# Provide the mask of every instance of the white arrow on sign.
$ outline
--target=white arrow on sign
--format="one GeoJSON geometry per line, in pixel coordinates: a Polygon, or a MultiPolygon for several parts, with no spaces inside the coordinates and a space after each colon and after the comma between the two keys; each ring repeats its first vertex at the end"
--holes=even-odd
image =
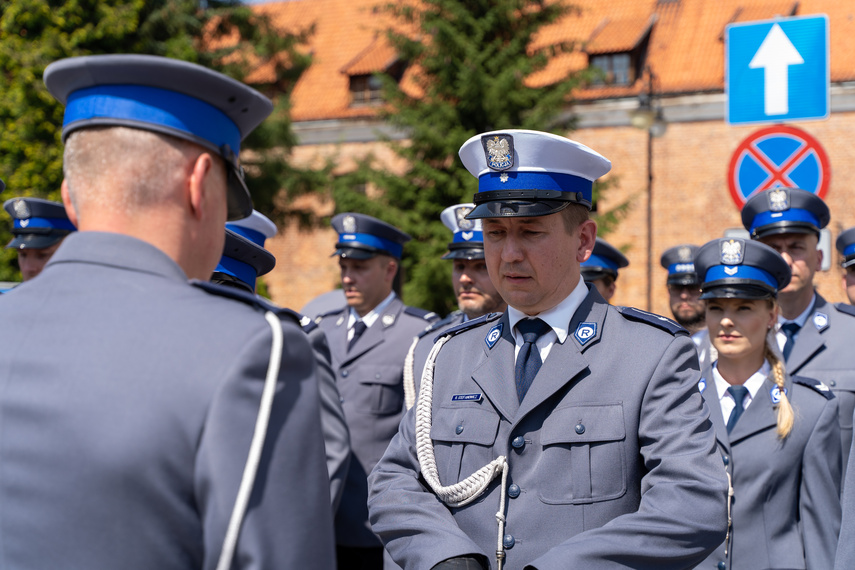
{"type": "Polygon", "coordinates": [[[789,65],[803,64],[804,60],[779,25],[775,23],[763,41],[749,64],[749,68],[753,69],[764,68],[764,110],[766,115],[783,115],[788,113],[788,69],[789,65]]]}

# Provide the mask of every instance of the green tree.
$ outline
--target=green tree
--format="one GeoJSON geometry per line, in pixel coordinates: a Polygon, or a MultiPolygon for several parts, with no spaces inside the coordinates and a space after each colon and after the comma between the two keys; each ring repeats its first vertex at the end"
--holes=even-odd
{"type": "Polygon", "coordinates": [[[551,57],[574,50],[571,42],[535,43],[537,32],[574,9],[554,0],[424,0],[388,5],[398,24],[387,32],[401,59],[411,66],[420,95],[407,94],[393,79],[382,76],[387,106],[381,116],[410,135],[406,142],[386,141],[410,165],[403,175],[391,174],[370,158],[362,162],[354,173],[335,179],[333,193],[338,211],[358,210],[383,219],[407,231],[415,239],[407,245],[405,298],[407,302],[443,314],[454,308],[454,297],[450,284],[450,264],[440,258],[451,235],[438,219],[441,211],[452,204],[471,201],[478,183],[461,165],[456,152],[464,141],[480,132],[508,128],[525,128],[565,134],[575,126],[572,116],[561,120],[574,88],[593,77],[590,70],[574,73],[550,85],[535,87],[526,84],[526,78],[545,68],[551,57]],[[353,191],[354,185],[367,183],[382,190],[378,200],[353,191]],[[417,29],[411,36],[398,30],[417,29]]]}
{"type": "MultiPolygon", "coordinates": [[[[2,198],[21,195],[60,200],[59,189],[62,178],[62,145],[60,140],[63,109],[44,88],[41,75],[50,62],[66,57],[108,53],[139,53],[174,57],[218,69],[238,79],[255,78],[254,85],[277,101],[273,117],[245,141],[244,148],[253,149],[252,160],[245,161],[257,207],[268,211],[278,189],[293,179],[313,178],[283,165],[294,142],[288,111],[288,95],[293,84],[309,63],[309,58],[293,48],[306,39],[311,30],[292,35],[276,32],[268,20],[235,0],[131,0],[4,0],[0,5],[0,127],[0,177],[8,184],[2,198]],[[277,146],[277,153],[264,151],[277,146]]],[[[14,252],[5,251],[0,258],[0,281],[20,278],[14,252]]],[[[9,222],[0,224],[0,241],[4,244],[10,239],[9,222]]],[[[301,188],[302,182],[291,182],[290,187],[301,188]]]]}

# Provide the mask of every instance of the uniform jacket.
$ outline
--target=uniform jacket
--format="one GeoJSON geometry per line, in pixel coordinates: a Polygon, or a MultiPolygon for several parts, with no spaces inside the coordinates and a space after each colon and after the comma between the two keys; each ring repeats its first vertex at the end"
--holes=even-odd
{"type": "MultiPolygon", "coordinates": [[[[455,484],[499,456],[506,456],[509,466],[505,537],[507,570],[586,568],[687,568],[699,562],[724,539],[726,527],[726,476],[717,453],[709,414],[696,387],[699,376],[695,346],[683,330],[667,319],[635,310],[610,307],[592,288],[572,319],[564,344],[555,343],[521,405],[514,387],[514,342],[507,315],[466,323],[440,351],[435,372],[432,433],[439,477],[443,485],[455,484]],[[453,396],[479,394],[483,398],[453,400],[453,396]]],[[[369,511],[373,528],[398,564],[406,569],[426,570],[447,557],[479,554],[495,569],[500,481],[494,480],[482,496],[466,506],[451,509],[440,502],[421,478],[415,447],[414,420],[417,407],[407,413],[395,438],[370,477],[369,511]]]]}
{"type": "Polygon", "coordinates": [[[850,570],[855,567],[855,530],[855,454],[850,450],[848,467],[846,471],[846,479],[842,499],[842,520],[834,570],[850,570]]]}
{"type": "Polygon", "coordinates": [[[777,409],[772,402],[773,380],[767,379],[728,435],[710,366],[702,376],[703,395],[709,407],[721,458],[732,479],[734,494],[732,505],[732,527],[727,558],[724,543],[698,568],[714,570],[809,569],[832,568],[840,523],[839,495],[841,470],[840,463],[837,401],[828,389],[815,380],[798,377],[786,377],[785,388],[795,414],[794,426],[787,438],[782,441],[777,434],[777,409]]]}
{"type": "Polygon", "coordinates": [[[461,311],[454,311],[442,319],[433,323],[426,329],[417,335],[417,344],[412,348],[413,354],[411,371],[413,380],[413,391],[417,399],[421,376],[425,363],[437,337],[443,332],[464,322],[465,314],[461,311]]]}
{"type": "Polygon", "coordinates": [[[348,311],[346,307],[321,315],[316,321],[329,342],[333,370],[342,400],[342,405],[350,433],[352,456],[345,483],[343,496],[335,520],[337,543],[346,546],[368,547],[381,545],[367,523],[367,476],[383,454],[389,442],[397,430],[403,411],[403,363],[412,339],[436,318],[435,314],[405,306],[397,296],[386,308],[373,325],[367,329],[348,353],[347,346],[347,331],[348,311]]]}
{"type": "Polygon", "coordinates": [[[789,373],[817,379],[829,386],[838,400],[843,463],[846,467],[853,431],[852,417],[855,410],[855,340],[855,308],[849,305],[829,303],[817,293],[815,305],[804,326],[799,332],[789,358],[786,363],[786,368],[789,373]]]}
{"type": "MultiPolygon", "coordinates": [[[[126,235],[82,231],[67,238],[40,276],[5,296],[0,304],[0,482],[0,567],[18,570],[53,568],[71,569],[120,568],[131,570],[212,569],[217,563],[252,438],[271,351],[272,334],[260,307],[215,295],[189,285],[182,270],[160,250],[126,235]]],[[[308,340],[295,320],[282,320],[284,343],[279,381],[259,470],[237,545],[233,568],[333,568],[332,524],[320,426],[315,363],[308,340]]]]}

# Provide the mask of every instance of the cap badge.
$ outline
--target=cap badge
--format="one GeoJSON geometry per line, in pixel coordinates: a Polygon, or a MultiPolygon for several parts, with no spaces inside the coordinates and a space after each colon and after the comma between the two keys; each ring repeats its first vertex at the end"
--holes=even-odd
{"type": "Polygon", "coordinates": [[[698,389],[700,393],[703,393],[706,388],[706,379],[702,377],[698,383],[698,389]]]}
{"type": "Polygon", "coordinates": [[[727,275],[732,277],[733,276],[738,272],[738,268],[734,266],[724,266],[724,271],[727,275]]]}
{"type": "Polygon", "coordinates": [[[455,213],[456,215],[458,228],[463,231],[473,229],[475,222],[466,218],[466,217],[473,209],[467,206],[466,206],[455,209],[455,213]]]}
{"type": "Polygon", "coordinates": [[[471,232],[462,232],[462,236],[465,241],[470,241],[474,236],[474,232],[469,231],[471,232]]]}
{"type": "Polygon", "coordinates": [[[485,338],[485,343],[490,349],[494,346],[501,336],[503,328],[503,323],[499,323],[490,330],[485,338]]]}
{"type": "Polygon", "coordinates": [[[356,219],[352,216],[349,215],[344,217],[342,221],[342,227],[345,233],[356,233],[356,219]]]}
{"type": "Polygon", "coordinates": [[[382,317],[382,324],[386,327],[388,327],[392,325],[395,321],[395,316],[391,314],[387,314],[382,317]]]}
{"type": "Polygon", "coordinates": [[[772,190],[769,190],[767,195],[769,204],[769,209],[774,212],[779,212],[787,210],[790,208],[788,192],[781,188],[777,188],[772,190]]]}
{"type": "Polygon", "coordinates": [[[31,215],[30,210],[25,200],[21,199],[17,199],[14,204],[14,211],[17,218],[22,219],[29,218],[31,215]]]}
{"type": "Polygon", "coordinates": [[[574,334],[574,336],[580,344],[584,345],[585,344],[596,336],[597,328],[597,323],[584,322],[579,324],[574,334]]]}
{"type": "Polygon", "coordinates": [[[778,386],[774,386],[770,391],[771,400],[773,404],[777,404],[780,402],[782,392],[785,396],[787,394],[787,390],[785,387],[782,391],[778,386]]]}
{"type": "Polygon", "coordinates": [[[744,242],[741,240],[731,239],[726,241],[721,241],[721,262],[726,265],[737,265],[742,263],[744,252],[744,242]]]}
{"type": "Polygon", "coordinates": [[[23,219],[20,221],[20,225],[22,228],[26,228],[29,224],[30,223],[30,219],[28,217],[27,219],[23,219]]]}
{"type": "Polygon", "coordinates": [[[500,181],[501,183],[505,183],[508,181],[509,177],[510,176],[506,173],[508,172],[503,172],[500,176],[500,181]]]}
{"type": "Polygon", "coordinates": [[[817,329],[817,330],[821,330],[828,325],[828,318],[825,314],[817,312],[814,316],[814,323],[817,329]]]}
{"type": "Polygon", "coordinates": [[[678,249],[677,255],[678,253],[678,260],[681,262],[692,262],[692,249],[686,246],[683,246],[678,249]]]}
{"type": "Polygon", "coordinates": [[[491,135],[482,136],[482,143],[485,153],[487,166],[493,170],[500,171],[507,170],[513,166],[513,157],[514,151],[513,136],[505,134],[491,135]]]}

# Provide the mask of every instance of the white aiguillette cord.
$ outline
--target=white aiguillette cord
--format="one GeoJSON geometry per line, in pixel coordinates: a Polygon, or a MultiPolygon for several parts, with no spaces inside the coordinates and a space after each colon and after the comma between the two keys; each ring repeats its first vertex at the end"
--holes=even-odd
{"type": "Polygon", "coordinates": [[[503,542],[505,519],[504,513],[508,466],[505,456],[500,456],[474,473],[464,480],[451,486],[443,486],[439,480],[433,446],[430,436],[432,421],[432,393],[436,358],[441,348],[452,337],[443,335],[434,345],[429,355],[423,372],[416,412],[415,426],[417,455],[422,475],[437,497],[450,507],[461,507],[470,503],[479,497],[498,474],[502,474],[499,511],[495,514],[498,524],[498,538],[496,554],[498,570],[501,570],[505,556],[503,542]]]}
{"type": "Polygon", "coordinates": [[[282,326],[278,317],[272,311],[267,311],[264,316],[272,331],[272,345],[270,358],[255,428],[248,455],[234,507],[230,519],[216,570],[228,570],[231,565],[242,523],[252,491],[265,440],[281,363],[283,340],[282,326]]]}

